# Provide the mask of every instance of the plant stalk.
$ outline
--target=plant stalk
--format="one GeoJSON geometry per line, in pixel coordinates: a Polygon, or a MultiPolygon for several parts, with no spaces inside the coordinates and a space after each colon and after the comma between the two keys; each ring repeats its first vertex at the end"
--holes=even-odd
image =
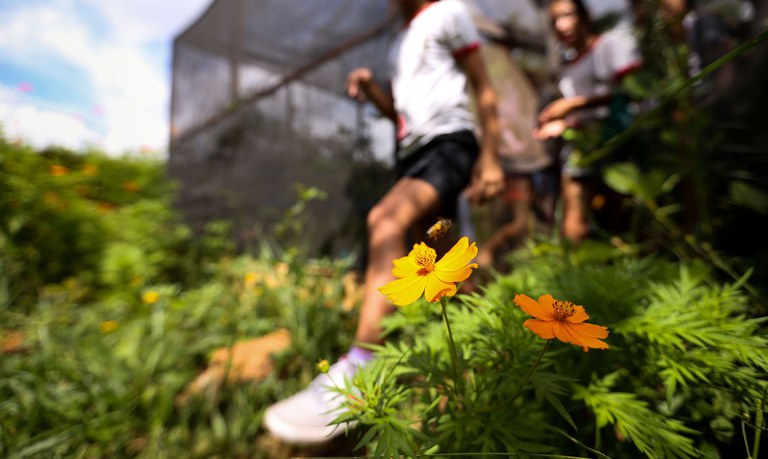
{"type": "Polygon", "coordinates": [[[459,370],[459,359],[452,332],[449,319],[447,314],[447,310],[446,305],[447,301],[445,297],[442,297],[440,300],[442,315],[446,328],[448,336],[449,345],[451,353],[451,357],[453,368],[455,375],[455,382],[458,384],[461,379],[461,374],[459,370]]]}
{"type": "Polygon", "coordinates": [[[760,398],[757,408],[755,418],[755,435],[753,443],[753,449],[751,457],[757,459],[758,455],[764,418],[763,414],[763,410],[766,397],[768,394],[768,385],[766,385],[760,398]]]}
{"type": "MultiPolygon", "coordinates": [[[[551,340],[546,340],[533,364],[532,364],[524,378],[518,386],[516,390],[512,396],[503,401],[497,405],[493,407],[493,410],[497,410],[498,408],[509,404],[515,401],[519,397],[532,376],[535,370],[539,365],[546,351],[551,340]]],[[[485,412],[485,410],[480,410],[480,412],[485,412]]]]}
{"type": "Polygon", "coordinates": [[[540,363],[548,347],[550,340],[546,340],[539,353],[535,361],[530,368],[523,380],[518,387],[516,391],[512,397],[508,399],[507,403],[511,403],[520,395],[532,376],[535,370],[540,363]]]}

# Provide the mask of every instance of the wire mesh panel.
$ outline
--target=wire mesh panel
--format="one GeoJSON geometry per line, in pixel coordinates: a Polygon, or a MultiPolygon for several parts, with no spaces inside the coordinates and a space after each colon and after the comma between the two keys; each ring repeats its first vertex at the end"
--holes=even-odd
{"type": "MultiPolygon", "coordinates": [[[[394,136],[391,126],[377,121],[373,110],[345,97],[345,79],[350,70],[361,66],[370,67],[381,83],[386,83],[388,48],[399,26],[394,3],[387,0],[218,0],[188,29],[174,40],[173,79],[169,173],[181,183],[177,205],[196,229],[213,220],[224,219],[234,223],[238,240],[245,244],[263,237],[275,237],[274,229],[297,199],[297,184],[326,191],[328,199],[311,203],[307,212],[313,223],[300,240],[311,251],[342,252],[361,243],[365,212],[386,189],[391,177],[381,159],[391,157],[394,136]]],[[[466,0],[477,17],[510,17],[509,1],[466,0]]],[[[516,4],[530,6],[527,0],[515,0],[516,4]]]]}

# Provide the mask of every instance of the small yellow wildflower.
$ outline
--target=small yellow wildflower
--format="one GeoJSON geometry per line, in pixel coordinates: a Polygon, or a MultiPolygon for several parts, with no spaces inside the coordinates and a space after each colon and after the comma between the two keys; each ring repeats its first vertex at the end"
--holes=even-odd
{"type": "Polygon", "coordinates": [[[101,333],[106,334],[114,332],[117,328],[118,326],[116,321],[112,320],[108,320],[101,323],[99,327],[101,333]]]}
{"type": "Polygon", "coordinates": [[[474,242],[470,245],[468,237],[462,237],[440,260],[436,261],[436,251],[423,243],[415,244],[408,255],[393,261],[394,266],[392,273],[399,278],[379,288],[380,292],[396,305],[401,306],[407,305],[416,301],[423,295],[428,301],[433,302],[439,301],[444,296],[450,297],[456,294],[457,290],[455,283],[466,280],[479,265],[469,262],[477,256],[478,248],[474,242]]]}
{"type": "Polygon", "coordinates": [[[112,212],[114,209],[114,205],[105,201],[100,201],[97,203],[97,207],[100,213],[105,214],[112,212]]]}
{"type": "Polygon", "coordinates": [[[97,165],[92,164],[88,163],[90,164],[85,164],[82,170],[82,171],[85,175],[92,176],[97,176],[99,172],[99,169],[97,165]]]}
{"type": "Polygon", "coordinates": [[[275,265],[275,269],[278,274],[283,277],[287,276],[289,274],[290,268],[288,264],[284,262],[280,262],[275,265]]]}
{"type": "Polygon", "coordinates": [[[144,292],[142,296],[142,301],[146,304],[153,304],[157,302],[159,298],[159,294],[158,292],[153,290],[149,290],[149,291],[144,292]]]}
{"type": "Polygon", "coordinates": [[[141,187],[136,181],[128,181],[123,183],[123,189],[128,192],[130,193],[134,193],[139,191],[141,187]]]}
{"type": "Polygon", "coordinates": [[[328,360],[326,359],[321,359],[317,364],[317,369],[322,373],[326,373],[329,371],[330,365],[328,360]]]}
{"type": "Polygon", "coordinates": [[[258,273],[254,272],[250,271],[252,272],[247,272],[243,277],[243,281],[245,288],[249,288],[253,287],[258,280],[259,276],[258,277],[258,273]]]}
{"type": "Polygon", "coordinates": [[[61,165],[54,164],[56,165],[51,165],[50,170],[50,174],[53,176],[63,176],[68,174],[70,170],[66,167],[61,165]]]}

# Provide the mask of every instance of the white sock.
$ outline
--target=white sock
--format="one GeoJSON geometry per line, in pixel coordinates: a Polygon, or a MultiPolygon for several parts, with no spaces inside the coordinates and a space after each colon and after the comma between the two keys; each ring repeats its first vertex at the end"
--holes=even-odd
{"type": "Polygon", "coordinates": [[[373,359],[374,355],[372,351],[363,348],[355,345],[352,345],[346,355],[346,357],[349,361],[357,366],[365,366],[369,361],[373,359]]]}

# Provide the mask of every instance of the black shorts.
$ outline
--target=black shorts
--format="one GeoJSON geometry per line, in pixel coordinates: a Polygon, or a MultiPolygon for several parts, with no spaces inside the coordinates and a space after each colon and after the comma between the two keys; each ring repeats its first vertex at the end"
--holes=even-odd
{"type": "Polygon", "coordinates": [[[448,217],[455,216],[456,199],[462,191],[470,182],[474,165],[479,154],[479,146],[476,138],[472,131],[465,130],[436,137],[403,160],[397,160],[396,167],[399,178],[412,177],[424,180],[431,184],[437,191],[441,201],[441,216],[448,217]]]}

